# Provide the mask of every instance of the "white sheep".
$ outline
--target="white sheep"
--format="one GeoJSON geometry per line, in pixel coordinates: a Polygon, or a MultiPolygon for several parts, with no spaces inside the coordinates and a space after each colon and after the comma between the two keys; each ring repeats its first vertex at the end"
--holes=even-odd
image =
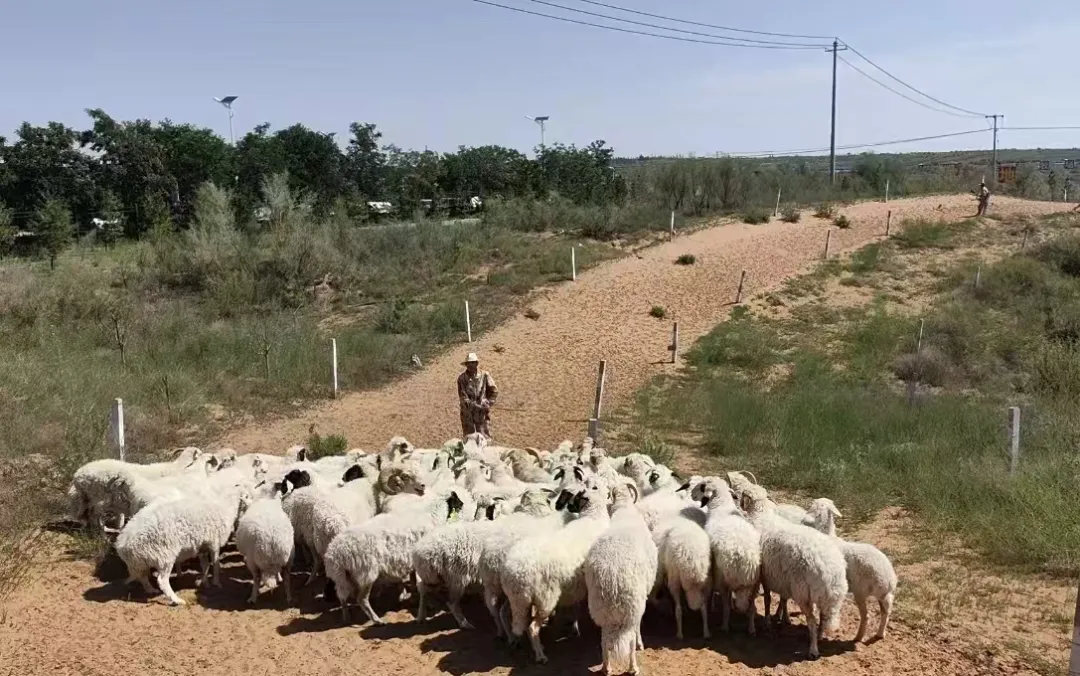
{"type": "Polygon", "coordinates": [[[722,631],[729,632],[731,599],[734,595],[736,609],[747,614],[749,634],[754,636],[756,612],[754,601],[761,577],[762,553],[759,532],[745,517],[736,506],[729,485],[719,478],[709,476],[693,488],[691,495],[707,508],[708,514],[704,529],[709,539],[713,569],[713,585],[721,593],[722,631]]]}
{"type": "Polygon", "coordinates": [[[282,578],[286,602],[291,603],[290,573],[294,555],[294,529],[281,504],[281,497],[275,491],[272,495],[253,500],[247,497],[241,499],[241,516],[237,523],[235,538],[236,547],[243,557],[252,577],[252,588],[248,603],[257,602],[261,585],[265,584],[272,590],[276,588],[278,577],[282,578]]]}
{"type": "MultiPolygon", "coordinates": [[[[460,605],[461,599],[468,590],[480,586],[479,563],[486,538],[503,525],[497,518],[505,513],[507,501],[500,497],[484,501],[491,503],[482,506],[479,502],[474,521],[461,521],[437,528],[423,537],[416,545],[413,551],[413,564],[416,572],[419,600],[418,621],[424,621],[427,616],[426,600],[428,591],[434,586],[445,585],[448,592],[448,608],[461,629],[472,629],[473,625],[465,617],[460,605]]],[[[547,505],[547,492],[542,489],[529,489],[541,493],[547,505]]]]}
{"type": "Polygon", "coordinates": [[[117,553],[127,566],[130,581],[137,580],[149,594],[153,591],[148,575],[153,574],[161,590],[173,605],[185,605],[184,601],[171,588],[169,576],[176,563],[199,555],[203,571],[202,584],[207,585],[211,564],[213,568],[214,586],[220,586],[219,552],[231,535],[238,519],[240,502],[248,494],[242,487],[236,486],[211,495],[197,494],[174,499],[155,501],[134,515],[118,536],[115,543],[117,553]]]}
{"type": "Polygon", "coordinates": [[[421,506],[404,511],[380,514],[365,522],[349,528],[334,538],[327,550],[324,559],[327,577],[333,582],[342,610],[343,619],[348,622],[348,599],[354,595],[369,620],[376,624],[385,624],[370,605],[370,590],[379,578],[403,581],[414,572],[412,554],[413,547],[429,532],[455,515],[465,506],[460,494],[467,494],[464,489],[444,487],[428,493],[420,483],[416,490],[426,498],[421,506]]]}
{"type": "Polygon", "coordinates": [[[871,544],[845,541],[836,535],[835,518],[842,516],[829,498],[820,498],[813,501],[808,512],[815,521],[819,530],[834,539],[844,555],[849,589],[853,595],[860,614],[860,622],[855,641],[862,641],[866,632],[868,620],[867,600],[873,598],[878,602],[880,615],[878,629],[874,638],[884,639],[898,584],[898,578],[892,564],[886,555],[871,544]]]}
{"type": "Polygon", "coordinates": [[[561,528],[571,515],[565,511],[556,511],[550,500],[551,492],[543,489],[534,488],[526,491],[520,496],[520,503],[513,513],[498,521],[498,527],[485,535],[478,564],[479,579],[483,588],[484,603],[496,624],[496,635],[511,638],[510,628],[503,618],[500,607],[504,598],[502,580],[503,565],[509,552],[514,545],[526,537],[561,528]]]}
{"type": "MultiPolygon", "coordinates": [[[[311,545],[314,551],[316,563],[321,561],[331,541],[348,527],[361,523],[375,516],[377,512],[377,499],[373,478],[365,476],[361,465],[352,465],[341,476],[341,485],[316,492],[310,505],[311,545]]],[[[317,566],[313,566],[307,583],[314,580],[317,574],[317,566]]]]}
{"type": "Polygon", "coordinates": [[[743,493],[742,506],[761,535],[761,575],[765,598],[765,615],[769,617],[770,591],[776,591],[780,597],[794,600],[806,618],[810,640],[809,655],[811,659],[819,658],[818,639],[827,633],[835,631],[839,623],[842,604],[848,590],[845,558],[831,538],[811,528],[794,524],[776,514],[765,490],[759,486],[754,486],[743,493]],[[817,615],[820,610],[820,623],[817,615]]]}
{"type": "Polygon", "coordinates": [[[711,638],[708,617],[708,602],[713,589],[712,570],[712,556],[709,537],[700,524],[680,513],[662,520],[653,531],[653,537],[657,547],[659,560],[655,588],[666,584],[674,603],[676,623],[676,636],[681,641],[684,637],[683,631],[682,598],[684,593],[689,609],[700,611],[703,625],[703,634],[706,639],[711,638]]]}
{"type": "Polygon", "coordinates": [[[636,504],[637,508],[642,514],[650,530],[654,530],[661,521],[680,514],[701,526],[705,523],[706,515],[704,510],[691,500],[689,491],[702,479],[696,475],[679,487],[671,478],[671,470],[661,466],[646,473],[644,482],[648,488],[642,491],[645,496],[636,504]],[[651,482],[652,472],[656,472],[657,482],[651,482]]]}
{"type": "Polygon", "coordinates": [[[583,566],[590,616],[601,630],[601,645],[604,675],[610,676],[614,664],[629,664],[630,674],[638,674],[637,650],[643,650],[640,626],[648,596],[656,576],[657,566],[657,549],[641,514],[634,506],[639,494],[637,486],[624,482],[613,487],[610,525],[593,543],[586,556],[583,566]]]}
{"type": "Polygon", "coordinates": [[[559,605],[570,606],[585,600],[587,593],[581,569],[589,549],[597,537],[608,527],[610,520],[607,507],[609,495],[608,483],[598,477],[590,477],[585,483],[585,488],[574,496],[567,508],[579,516],[558,530],[528,537],[515,544],[508,553],[501,573],[503,590],[508,600],[512,616],[511,632],[515,639],[523,634],[527,627],[536,660],[541,664],[547,661],[539,635],[539,630],[559,605]]]}
{"type": "MultiPolygon", "coordinates": [[[[104,530],[104,518],[107,511],[118,511],[114,502],[114,491],[110,486],[121,480],[154,480],[183,471],[202,455],[202,451],[194,447],[174,449],[172,461],[144,464],[131,463],[109,458],[91,461],[79,467],[74,474],[67,494],[71,519],[88,525],[94,523],[104,530]]],[[[118,527],[123,528],[126,515],[120,512],[118,527]]]]}

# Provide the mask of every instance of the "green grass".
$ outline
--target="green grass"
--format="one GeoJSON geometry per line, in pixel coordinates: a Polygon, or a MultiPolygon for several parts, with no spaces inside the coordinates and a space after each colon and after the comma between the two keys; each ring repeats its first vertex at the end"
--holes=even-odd
{"type": "Polygon", "coordinates": [[[784,222],[791,223],[799,222],[801,215],[801,211],[795,207],[787,207],[782,211],[780,219],[784,222]]]}
{"type": "Polygon", "coordinates": [[[845,215],[837,215],[833,220],[834,225],[838,228],[843,229],[848,229],[852,226],[850,219],[845,215]]]}
{"type": "Polygon", "coordinates": [[[951,223],[943,221],[913,220],[907,220],[902,225],[899,232],[892,237],[899,247],[903,249],[924,248],[932,248],[947,249],[952,248],[956,235],[969,231],[976,225],[973,221],[966,221],[959,223],[951,223]]]}
{"type": "MultiPolygon", "coordinates": [[[[893,503],[914,510],[931,526],[956,533],[995,563],[1070,576],[1080,570],[1080,494],[1075,489],[1075,451],[1080,439],[1080,278],[1073,275],[1073,252],[1080,252],[1080,237],[1068,234],[983,269],[981,289],[972,289],[969,276],[959,277],[927,313],[922,350],[914,354],[919,319],[891,312],[881,300],[860,308],[837,310],[812,302],[787,319],[762,319],[743,312],[712,330],[686,356],[690,368],[676,387],[666,387],[650,400],[649,416],[655,433],[699,432],[702,450],[719,458],[722,466],[751,469],[767,486],[832,497],[844,513],[857,519],[893,503]],[[1009,405],[1021,405],[1024,419],[1020,472],[1009,476],[1005,422],[1009,405]],[[902,380],[920,383],[915,406],[908,404],[902,380]]],[[[848,265],[871,275],[882,255],[881,244],[858,253],[848,265]]],[[[914,240],[938,247],[953,241],[929,227],[914,240]]]]}
{"type": "Polygon", "coordinates": [[[697,259],[693,254],[682,254],[676,258],[676,264],[686,266],[695,264],[697,259]]]}
{"type": "Polygon", "coordinates": [[[658,306],[652,306],[649,312],[650,316],[658,319],[662,319],[666,317],[666,311],[664,307],[656,305],[658,306]]]}
{"type": "Polygon", "coordinates": [[[817,205],[814,212],[815,217],[823,219],[832,219],[836,214],[836,206],[829,202],[824,202],[817,205]]]}

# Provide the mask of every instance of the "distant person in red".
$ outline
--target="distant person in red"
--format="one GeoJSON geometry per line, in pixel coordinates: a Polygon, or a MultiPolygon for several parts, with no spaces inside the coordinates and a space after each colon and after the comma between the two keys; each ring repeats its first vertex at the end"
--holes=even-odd
{"type": "Polygon", "coordinates": [[[484,434],[488,439],[492,438],[490,426],[490,411],[498,395],[498,390],[490,374],[478,369],[478,356],[474,353],[469,353],[462,364],[466,370],[457,378],[457,387],[460,406],[460,412],[463,436],[478,432],[484,434]]]}

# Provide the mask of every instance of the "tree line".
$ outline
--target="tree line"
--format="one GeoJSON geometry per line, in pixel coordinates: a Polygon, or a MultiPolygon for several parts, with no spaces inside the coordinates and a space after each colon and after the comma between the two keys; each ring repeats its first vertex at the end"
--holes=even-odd
{"type": "Polygon", "coordinates": [[[37,232],[42,209],[68,211],[74,232],[91,229],[93,220],[118,221],[122,226],[105,237],[138,237],[164,221],[183,228],[191,221],[196,190],[207,180],[230,191],[239,220],[246,221],[260,204],[262,182],[270,176],[285,173],[294,194],[310,196],[317,217],[341,210],[353,218],[365,218],[368,201],[391,201],[399,212],[409,215],[428,200],[458,204],[471,197],[542,197],[554,191],[579,203],[603,204],[620,198],[622,184],[611,168],[614,151],[601,139],[582,147],[555,143],[538,149],[535,159],[513,149],[497,146],[461,147],[455,152],[405,150],[384,140],[374,123],[353,122],[344,148],[333,133],[325,133],[297,124],[273,132],[269,124],[261,124],[240,138],[234,147],[211,129],[166,120],[156,123],[149,120],[118,121],[99,109],[90,109],[90,127],[81,131],[55,121],[39,127],[24,122],[10,140],[0,136],[0,203],[5,211],[6,226],[37,232]]]}

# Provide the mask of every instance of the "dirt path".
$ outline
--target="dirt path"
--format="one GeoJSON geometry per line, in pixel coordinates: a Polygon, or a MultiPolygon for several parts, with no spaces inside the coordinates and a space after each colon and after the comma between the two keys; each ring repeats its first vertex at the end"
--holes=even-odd
{"type": "MultiPolygon", "coordinates": [[[[461,344],[428,363],[422,371],[379,390],[351,393],[296,418],[253,424],[225,435],[221,442],[240,451],[279,451],[306,438],[309,425],[315,423],[321,433],[344,433],[353,447],[377,448],[398,433],[421,445],[437,445],[460,434],[454,382],[466,351],[478,352],[483,368],[491,371],[502,393],[493,417],[493,433],[500,443],[546,446],[583,435],[592,407],[598,362],[607,359],[606,412],[624,403],[652,376],[674,367],[667,364],[673,319],[679,322],[682,346],[687,347],[730,313],[741,270],[748,270],[744,298],[772,288],[823,256],[827,229],[832,230],[831,251],[837,253],[857,248],[883,236],[890,209],[894,228],[907,218],[959,220],[972,214],[975,201],[967,195],[896,200],[889,203],[862,203],[843,209],[854,225],[843,231],[805,211],[801,223],[790,224],[777,221],[764,225],[732,224],[705,230],[641,251],[639,255],[607,263],[551,290],[531,306],[541,315],[536,320],[518,316],[470,345],[461,344]],[[691,266],[674,265],[675,258],[684,253],[694,254],[698,262],[691,266]],[[647,314],[654,304],[666,308],[667,317],[660,321],[647,314]]],[[[991,212],[999,214],[1039,214],[1068,209],[1072,205],[995,197],[991,212]]]]}

